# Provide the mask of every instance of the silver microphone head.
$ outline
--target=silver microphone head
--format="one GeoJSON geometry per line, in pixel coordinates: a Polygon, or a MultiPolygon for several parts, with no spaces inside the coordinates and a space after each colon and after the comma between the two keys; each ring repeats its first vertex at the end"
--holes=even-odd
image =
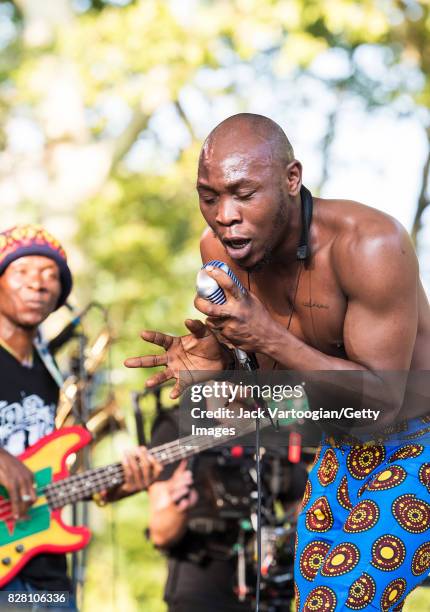
{"type": "MultiPolygon", "coordinates": [[[[242,284],[227,264],[218,260],[212,260],[204,265],[197,275],[196,282],[196,289],[199,296],[215,304],[221,305],[227,302],[224,291],[214,279],[208,275],[205,269],[208,266],[216,267],[221,269],[228,274],[244,294],[246,291],[242,284]]],[[[241,349],[237,348],[234,351],[239,362],[244,368],[249,370],[253,368],[250,364],[250,359],[246,352],[241,349]]]]}
{"type": "Polygon", "coordinates": [[[197,273],[196,286],[197,294],[201,297],[213,303],[218,304],[224,304],[226,300],[225,294],[223,290],[214,279],[210,277],[204,269],[202,269],[197,273]]]}
{"type": "Polygon", "coordinates": [[[223,290],[214,279],[209,276],[205,271],[205,268],[209,266],[216,267],[223,270],[232,279],[242,292],[246,291],[237,277],[227,264],[218,260],[212,260],[204,265],[197,275],[196,286],[198,295],[216,304],[224,304],[226,301],[226,297],[223,290]]]}

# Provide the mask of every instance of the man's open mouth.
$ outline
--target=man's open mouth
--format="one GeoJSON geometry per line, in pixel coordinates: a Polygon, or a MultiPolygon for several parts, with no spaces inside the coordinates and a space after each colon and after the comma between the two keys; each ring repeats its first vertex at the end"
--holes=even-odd
{"type": "Polygon", "coordinates": [[[229,255],[232,259],[242,259],[248,255],[251,247],[251,239],[245,238],[231,238],[227,239],[223,239],[223,243],[229,255]]]}
{"type": "Polygon", "coordinates": [[[251,240],[246,238],[234,238],[230,239],[224,239],[223,241],[226,246],[231,248],[234,249],[241,249],[251,242],[251,240]]]}

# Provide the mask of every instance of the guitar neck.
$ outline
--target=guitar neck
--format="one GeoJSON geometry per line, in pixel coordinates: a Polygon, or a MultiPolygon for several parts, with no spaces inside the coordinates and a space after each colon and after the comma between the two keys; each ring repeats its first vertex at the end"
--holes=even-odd
{"type": "MultiPolygon", "coordinates": [[[[96,493],[111,489],[123,483],[125,478],[122,463],[115,463],[105,466],[91,469],[52,483],[46,487],[44,493],[51,508],[60,508],[68,504],[87,499],[96,493]]],[[[163,466],[168,465],[182,459],[190,457],[203,451],[220,445],[232,439],[232,436],[213,437],[189,435],[150,449],[149,453],[163,466]]],[[[236,438],[252,432],[255,426],[251,423],[241,429],[236,438]]]]}

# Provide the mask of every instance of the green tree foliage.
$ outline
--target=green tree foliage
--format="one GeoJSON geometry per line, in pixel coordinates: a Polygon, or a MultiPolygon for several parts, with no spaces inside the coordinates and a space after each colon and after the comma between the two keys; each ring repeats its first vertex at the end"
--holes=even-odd
{"type": "MultiPolygon", "coordinates": [[[[86,293],[110,308],[112,324],[118,338],[115,362],[121,363],[123,358],[143,351],[143,344],[139,339],[139,332],[145,328],[163,329],[171,333],[184,333],[183,318],[197,314],[192,307],[195,276],[200,264],[198,238],[204,226],[200,216],[194,187],[195,179],[196,151],[191,155],[186,155],[179,161],[172,163],[168,173],[161,175],[141,174],[119,174],[105,185],[98,196],[82,208],[80,215],[80,236],[87,263],[82,275],[81,290],[86,286],[86,293]],[[91,278],[98,278],[95,285],[91,278]]],[[[142,383],[142,371],[129,371],[126,379],[142,383]]]]}
{"type": "MultiPolygon", "coordinates": [[[[4,224],[20,219],[43,221],[71,247],[79,302],[96,299],[109,307],[117,340],[113,360],[126,388],[142,386],[142,372],[125,372],[121,365],[123,357],[144,352],[137,334],[145,327],[180,333],[183,319],[193,314],[194,276],[199,266],[198,239],[203,226],[194,189],[199,144],[214,121],[215,102],[222,99],[228,109],[247,110],[250,104],[240,76],[243,68],[267,76],[268,88],[280,83],[296,89],[303,75],[337,93],[335,104],[328,111],[327,131],[321,144],[324,160],[320,188],[328,175],[330,162],[329,150],[334,137],[343,96],[358,96],[370,110],[387,104],[401,115],[413,114],[420,118],[428,144],[429,156],[425,162],[413,233],[416,237],[429,201],[428,186],[430,162],[430,0],[329,0],[322,2],[315,0],[106,0],[0,0],[0,192],[4,224]],[[315,60],[331,52],[344,58],[347,68],[341,73],[321,76],[315,68],[315,60]],[[380,70],[362,61],[364,51],[371,49],[380,70]],[[26,137],[11,137],[25,127],[26,137]]],[[[129,609],[151,609],[145,595],[154,576],[145,582],[145,567],[139,563],[140,541],[134,536],[144,528],[145,515],[139,498],[127,501],[127,516],[119,513],[122,563],[134,571],[121,584],[121,600],[131,602],[129,609]]],[[[99,569],[107,549],[106,540],[98,535],[89,572],[91,588],[88,610],[104,598],[111,575],[99,569]]],[[[150,561],[162,572],[154,557],[150,561]]]]}

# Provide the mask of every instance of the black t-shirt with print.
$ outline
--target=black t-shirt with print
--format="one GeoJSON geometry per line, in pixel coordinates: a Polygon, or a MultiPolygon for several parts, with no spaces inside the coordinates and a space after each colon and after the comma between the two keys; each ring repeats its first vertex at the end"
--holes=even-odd
{"type": "MultiPolygon", "coordinates": [[[[58,387],[35,350],[33,367],[25,367],[0,345],[0,446],[14,456],[20,455],[25,449],[53,431],[55,427],[55,415],[59,393],[58,387]]],[[[67,576],[66,556],[57,554],[40,554],[30,560],[17,576],[29,582],[37,588],[47,590],[70,590],[70,582],[67,576]]]]}

